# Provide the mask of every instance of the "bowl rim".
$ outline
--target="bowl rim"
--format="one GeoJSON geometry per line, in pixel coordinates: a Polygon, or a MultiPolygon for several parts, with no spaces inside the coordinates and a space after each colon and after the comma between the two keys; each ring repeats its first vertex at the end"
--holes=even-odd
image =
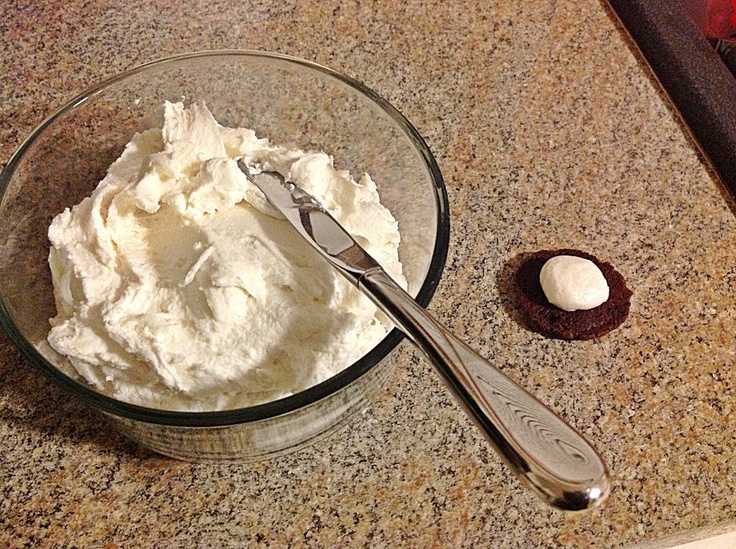
{"type": "MultiPolygon", "coordinates": [[[[256,422],[282,416],[317,403],[356,381],[381,361],[404,339],[404,335],[395,327],[370,352],[340,372],[318,384],[290,396],[254,406],[217,411],[177,411],[153,408],[124,402],[99,392],[66,374],[45,359],[32,343],[23,336],[5,305],[0,286],[0,323],[15,346],[27,360],[60,387],[101,412],[144,423],[181,427],[214,427],[256,422]]],[[[412,142],[426,165],[432,181],[437,212],[437,232],[432,257],[425,280],[415,299],[423,308],[428,305],[437,288],[447,259],[450,230],[449,202],[444,180],[437,163],[426,142],[408,119],[386,100],[360,81],[315,62],[280,53],[242,49],[224,49],[220,50],[207,50],[169,56],[133,67],[86,89],[49,116],[19,145],[0,174],[0,203],[2,203],[11,178],[26,151],[55,120],[117,83],[131,76],[167,65],[173,65],[190,60],[212,57],[240,57],[272,59],[318,71],[351,87],[368,98],[388,115],[412,142]]]]}

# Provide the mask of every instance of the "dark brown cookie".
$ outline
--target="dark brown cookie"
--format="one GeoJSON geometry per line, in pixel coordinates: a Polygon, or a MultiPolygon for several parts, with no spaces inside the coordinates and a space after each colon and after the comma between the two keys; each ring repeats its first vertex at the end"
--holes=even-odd
{"type": "Polygon", "coordinates": [[[519,294],[519,303],[532,329],[548,337],[570,340],[586,340],[601,337],[622,324],[629,314],[631,293],[622,275],[610,264],[582,251],[570,249],[559,250],[545,250],[527,254],[523,259],[516,274],[516,278],[519,294]],[[599,306],[589,310],[565,311],[553,305],[547,300],[539,280],[539,274],[545,262],[556,255],[570,255],[585,258],[596,264],[604,276],[609,287],[609,299],[599,306]]]}

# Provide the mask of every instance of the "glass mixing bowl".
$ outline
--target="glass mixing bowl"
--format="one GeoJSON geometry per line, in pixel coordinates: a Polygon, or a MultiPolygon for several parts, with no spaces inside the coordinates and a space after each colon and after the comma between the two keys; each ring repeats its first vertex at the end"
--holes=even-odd
{"type": "Polygon", "coordinates": [[[334,157],[335,165],[354,174],[371,173],[384,203],[398,220],[401,236],[400,254],[411,293],[423,307],[430,302],[445,263],[450,232],[446,191],[436,161],[418,132],[395,108],[359,82],[314,63],[277,54],[247,51],[216,51],[183,55],[143,65],[89,89],[44,121],[18,149],[0,176],[0,320],[15,345],[33,365],[73,396],[102,412],[118,429],[137,442],[160,453],[182,459],[202,461],[255,460],[293,451],[339,428],[365,406],[390,373],[396,361],[391,355],[403,337],[395,328],[372,351],[330,379],[287,398],[252,407],[214,412],[175,412],[132,405],[102,394],[78,378],[68,361],[45,342],[55,308],[48,258],[47,229],[53,217],[91,193],[134,133],[158,125],[163,101],[204,101],[223,126],[248,127],[275,143],[326,151],[334,157]]]}

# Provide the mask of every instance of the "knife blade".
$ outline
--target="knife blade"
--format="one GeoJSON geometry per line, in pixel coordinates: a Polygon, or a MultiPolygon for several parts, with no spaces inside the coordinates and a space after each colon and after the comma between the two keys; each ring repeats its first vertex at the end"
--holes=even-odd
{"type": "Polygon", "coordinates": [[[561,509],[579,511],[600,505],[610,493],[610,482],[606,465],[598,453],[587,440],[560,417],[449,331],[403,290],[330,214],[317,200],[292,182],[286,182],[280,174],[273,172],[253,173],[242,160],[237,164],[251,182],[262,191],[268,200],[321,255],[370,298],[425,355],[480,430],[516,474],[538,495],[548,503],[561,509]]]}
{"type": "Polygon", "coordinates": [[[310,243],[329,261],[354,283],[358,282],[366,272],[382,268],[379,264],[372,258],[314,197],[293,183],[287,182],[277,172],[263,172],[253,175],[241,159],[239,166],[254,184],[263,192],[267,199],[294,227],[310,243]]]}

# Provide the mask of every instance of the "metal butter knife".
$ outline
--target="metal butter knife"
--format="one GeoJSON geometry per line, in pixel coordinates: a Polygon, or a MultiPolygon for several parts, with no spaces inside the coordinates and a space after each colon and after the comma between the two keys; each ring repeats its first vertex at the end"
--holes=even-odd
{"type": "Polygon", "coordinates": [[[482,432],[511,467],[536,493],[553,506],[566,510],[584,510],[598,505],[607,497],[610,487],[607,467],[595,449],[577,432],[557,415],[446,329],[400,287],[313,197],[293,183],[285,182],[281,175],[273,172],[264,172],[253,175],[247,166],[240,160],[238,166],[307,241],[349,280],[374,301],[426,356],[482,432]]]}

